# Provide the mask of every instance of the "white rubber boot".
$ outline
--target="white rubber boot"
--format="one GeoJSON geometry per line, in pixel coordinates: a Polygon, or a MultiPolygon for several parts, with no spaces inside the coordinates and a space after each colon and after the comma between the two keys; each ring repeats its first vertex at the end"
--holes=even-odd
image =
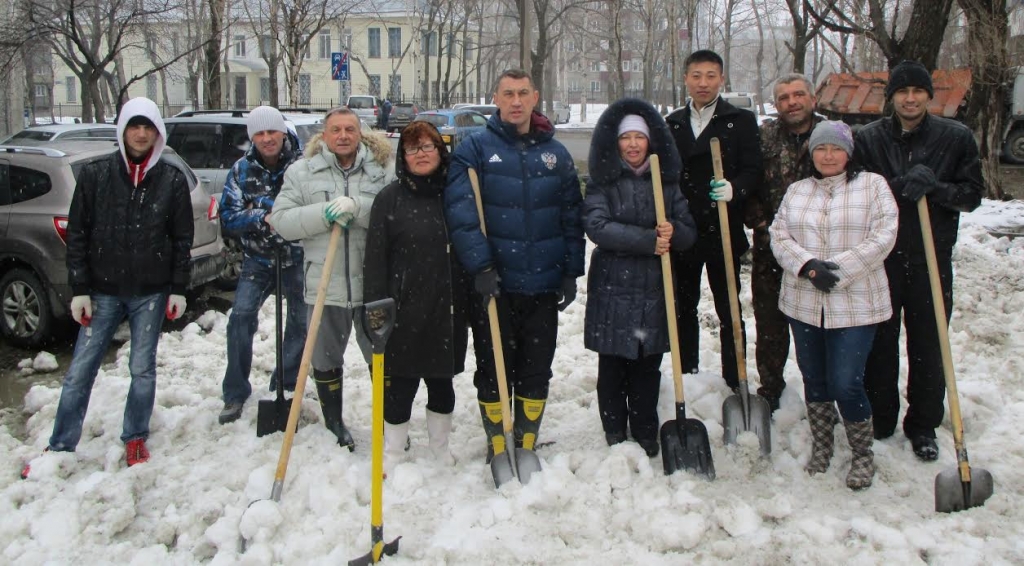
{"type": "Polygon", "coordinates": [[[384,424],[384,470],[385,476],[391,475],[395,467],[405,459],[405,452],[408,440],[409,421],[399,424],[391,424],[385,421],[384,424]]]}
{"type": "Polygon", "coordinates": [[[435,460],[449,466],[455,465],[455,460],[449,449],[449,439],[452,426],[452,415],[436,413],[428,410],[426,412],[426,418],[429,440],[429,446],[431,453],[435,460]]]}

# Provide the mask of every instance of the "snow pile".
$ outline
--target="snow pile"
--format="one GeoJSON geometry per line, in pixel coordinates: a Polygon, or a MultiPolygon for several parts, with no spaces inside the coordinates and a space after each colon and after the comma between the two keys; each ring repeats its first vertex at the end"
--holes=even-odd
{"type": "MultiPolygon", "coordinates": [[[[810,479],[802,470],[811,448],[798,369],[792,357],[785,373],[789,384],[773,422],[771,459],[758,458],[756,442],[722,446],[721,406],[727,392],[720,375],[717,328],[708,290],[703,298],[701,373],[686,378],[687,410],[708,427],[718,478],[710,483],[684,473],[664,476],[660,458],[649,459],[635,442],[606,446],[595,401],[596,355],[582,348],[585,279],[577,302],[562,314],[551,394],[540,440],[556,442],[538,451],[545,469],[525,487],[514,482],[496,491],[488,467],[471,372],[456,377],[457,402],[452,447],[457,466],[448,468],[428,459],[422,390],[413,414],[409,457],[385,483],[384,520],[386,541],[402,535],[400,551],[387,564],[576,564],[679,564],[686,560],[743,564],[882,563],[1009,564],[1023,561],[1024,479],[1024,348],[1020,347],[1024,330],[1024,240],[990,237],[975,214],[965,217],[954,262],[957,275],[951,340],[972,464],[992,472],[996,492],[984,507],[949,515],[934,512],[934,475],[955,464],[948,418],[938,432],[941,454],[938,463],[919,463],[901,435],[874,444],[878,471],[873,488],[855,494],[844,485],[851,454],[840,426],[837,430],[837,453],[828,472],[810,479]]],[[[128,345],[98,375],[78,452],[40,455],[51,430],[60,388],[35,386],[25,398],[28,440],[24,443],[0,427],[0,543],[4,563],[271,564],[337,564],[367,553],[370,545],[369,419],[371,390],[366,368],[353,344],[346,358],[345,416],[358,444],[355,454],[339,448],[320,421],[318,404],[308,388],[280,502],[268,501],[283,435],[255,436],[256,398],[264,396],[274,361],[273,300],[264,304],[256,337],[253,380],[257,392],[237,423],[217,425],[225,346],[226,315],[210,311],[181,331],[163,334],[159,354],[157,405],[152,419],[151,462],[126,469],[119,436],[128,376],[128,345]],[[33,461],[32,478],[15,479],[23,462],[33,461]]],[[[756,384],[749,285],[746,273],[741,297],[749,331],[748,366],[756,384]]],[[[661,419],[673,418],[673,392],[667,355],[660,404],[661,419]]]]}

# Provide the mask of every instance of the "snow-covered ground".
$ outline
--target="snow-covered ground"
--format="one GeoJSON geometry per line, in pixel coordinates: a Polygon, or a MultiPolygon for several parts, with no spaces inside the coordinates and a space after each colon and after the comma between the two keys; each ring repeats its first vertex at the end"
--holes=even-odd
{"type": "MultiPolygon", "coordinates": [[[[1024,239],[993,238],[981,227],[994,222],[1024,224],[1021,203],[986,203],[980,212],[965,216],[955,257],[956,283],[951,338],[971,463],[992,472],[996,492],[984,507],[949,515],[934,512],[933,479],[955,463],[948,419],[939,431],[940,461],[919,463],[901,435],[874,444],[878,471],[872,488],[854,494],[843,484],[851,455],[841,427],[837,429],[837,452],[828,473],[810,479],[802,470],[811,449],[799,372],[791,356],[785,375],[789,384],[773,423],[773,451],[769,460],[759,459],[756,440],[746,435],[736,447],[722,445],[721,405],[727,391],[720,376],[717,325],[707,290],[702,303],[701,373],[686,380],[688,411],[709,429],[718,478],[710,483],[684,473],[664,476],[660,457],[651,460],[632,441],[609,448],[603,438],[596,402],[596,355],[581,347],[587,283],[582,278],[579,299],[562,314],[550,399],[540,439],[556,443],[538,450],[545,468],[526,487],[514,482],[496,490],[488,467],[470,371],[456,378],[457,403],[452,448],[458,464],[450,468],[427,459],[423,388],[414,408],[410,457],[384,484],[385,539],[402,536],[400,552],[386,564],[680,564],[690,560],[731,564],[1021,564],[1024,560],[1024,376],[1024,317],[1024,239]]],[[[211,310],[181,331],[163,334],[159,352],[159,384],[150,440],[151,462],[126,469],[120,436],[124,397],[128,386],[128,345],[99,373],[78,453],[41,454],[51,430],[60,388],[36,385],[25,398],[27,441],[0,427],[0,562],[10,564],[338,564],[369,551],[371,381],[354,345],[346,355],[346,419],[358,443],[354,454],[340,448],[320,422],[316,400],[308,389],[280,503],[267,502],[283,435],[255,436],[256,396],[246,404],[242,419],[225,427],[217,424],[224,362],[226,315],[211,310]],[[34,461],[30,480],[16,479],[23,462],[34,461]],[[239,537],[248,538],[248,551],[239,555],[239,537]]],[[[253,383],[263,393],[274,362],[273,300],[264,305],[255,344],[253,383]]],[[[659,409],[662,419],[673,418],[673,392],[667,355],[659,409]]],[[[748,367],[756,384],[748,274],[744,274],[743,303],[750,339],[748,367]]],[[[53,361],[41,355],[41,367],[53,361]]]]}

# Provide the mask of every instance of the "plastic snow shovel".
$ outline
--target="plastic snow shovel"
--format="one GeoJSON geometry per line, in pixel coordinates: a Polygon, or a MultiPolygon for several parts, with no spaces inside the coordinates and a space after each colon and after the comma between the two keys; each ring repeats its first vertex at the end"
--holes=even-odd
{"type": "MultiPolygon", "coordinates": [[[[490,297],[487,306],[494,361],[498,384],[504,440],[504,449],[499,451],[498,447],[494,445],[494,454],[490,465],[496,488],[513,479],[518,479],[522,484],[526,484],[533,473],[542,469],[539,459],[534,451],[515,447],[511,414],[502,343],[499,325],[496,298],[490,297]]],[[[486,231],[482,201],[477,173],[474,169],[470,168],[468,172],[474,194],[481,230],[486,237],[486,231]]]]}
{"type": "MultiPolygon", "coordinates": [[[[766,456],[771,453],[771,410],[768,401],[761,396],[749,392],[737,288],[736,289],[735,275],[727,204],[721,201],[717,206],[720,226],[732,326],[732,333],[738,372],[738,394],[729,395],[723,403],[724,444],[736,444],[738,436],[744,432],[754,432],[758,439],[761,455],[766,456]]],[[[725,180],[719,139],[713,137],[710,141],[715,180],[725,180]]]]}
{"type": "Polygon", "coordinates": [[[296,383],[274,481],[271,496],[272,501],[280,501],[283,484],[287,469],[290,452],[297,426],[307,376],[321,320],[327,292],[342,228],[337,223],[333,223],[322,274],[317,291],[317,295],[307,331],[307,335],[297,375],[296,383]]]}
{"type": "Polygon", "coordinates": [[[395,312],[395,301],[391,297],[365,304],[362,320],[362,326],[365,334],[370,338],[372,345],[372,374],[373,386],[371,450],[371,549],[369,553],[348,562],[349,566],[360,566],[378,563],[384,554],[390,556],[398,552],[400,537],[388,543],[384,543],[384,536],[382,512],[383,482],[384,419],[383,415],[384,393],[384,352],[387,341],[394,326],[395,312]]]}
{"type": "Polygon", "coordinates": [[[289,412],[286,406],[287,401],[284,394],[283,341],[283,319],[282,310],[283,306],[282,289],[283,276],[281,245],[275,251],[276,314],[275,319],[276,375],[276,399],[271,400],[265,399],[259,401],[258,406],[256,435],[260,437],[280,431],[285,432],[289,412]]]}
{"type": "Polygon", "coordinates": [[[948,334],[947,323],[927,201],[927,197],[922,197],[917,204],[928,270],[945,380],[953,435],[958,465],[937,474],[934,485],[935,507],[937,512],[953,512],[980,506],[994,493],[994,479],[987,470],[970,466],[963,434],[963,426],[948,334]]]}
{"type": "MultiPolygon", "coordinates": [[[[671,260],[671,254],[661,254],[661,260],[674,385],[676,418],[665,422],[660,429],[664,471],[667,476],[679,470],[687,470],[712,481],[715,477],[715,472],[707,429],[701,421],[686,417],[680,353],[671,260]]],[[[657,223],[666,222],[665,207],[659,157],[653,153],[650,157],[650,166],[654,188],[654,197],[657,223]]]]}

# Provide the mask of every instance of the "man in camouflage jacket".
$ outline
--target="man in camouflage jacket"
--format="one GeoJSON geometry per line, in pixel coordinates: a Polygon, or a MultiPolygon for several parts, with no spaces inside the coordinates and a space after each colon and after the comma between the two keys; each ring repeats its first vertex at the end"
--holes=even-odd
{"type": "Polygon", "coordinates": [[[785,384],[783,374],[790,343],[788,323],[778,306],[783,271],[772,254],[768,229],[790,184],[812,175],[813,166],[807,143],[814,126],[824,118],[814,115],[815,100],[813,87],[804,75],[794,73],[780,77],[774,89],[774,102],[779,114],[778,119],[766,122],[761,126],[761,143],[764,177],[760,192],[747,202],[746,225],[753,228],[752,273],[752,291],[756,330],[756,361],[761,384],[757,393],[769,401],[772,411],[777,409],[785,384]]]}

